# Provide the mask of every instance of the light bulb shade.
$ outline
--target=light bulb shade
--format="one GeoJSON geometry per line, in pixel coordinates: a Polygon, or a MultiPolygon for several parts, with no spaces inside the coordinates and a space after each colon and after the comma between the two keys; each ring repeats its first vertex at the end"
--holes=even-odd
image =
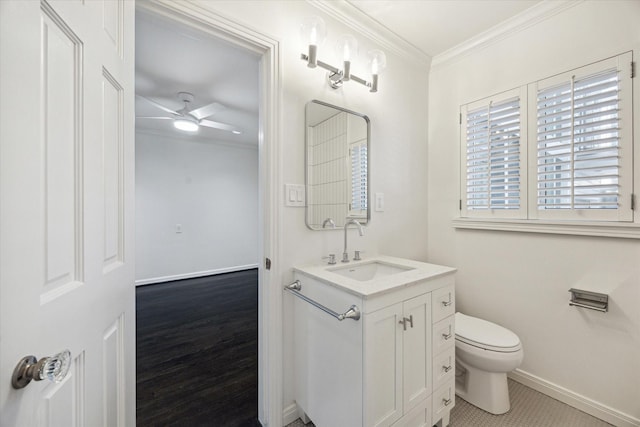
{"type": "Polygon", "coordinates": [[[358,56],[358,44],[357,39],[353,36],[349,34],[345,34],[340,37],[337,42],[336,47],[336,51],[337,57],[344,61],[351,61],[358,56]]]}
{"type": "Polygon", "coordinates": [[[326,24],[322,18],[315,16],[311,16],[303,19],[303,20],[300,26],[300,32],[301,38],[304,44],[317,46],[322,44],[326,36],[326,24]]]}
{"type": "Polygon", "coordinates": [[[379,75],[386,67],[386,56],[384,52],[380,50],[373,50],[369,52],[370,61],[369,65],[371,74],[374,75],[379,75]]]}
{"type": "Polygon", "coordinates": [[[175,128],[184,131],[191,132],[195,132],[199,129],[199,125],[195,119],[190,119],[186,117],[175,118],[173,123],[175,128]]]}

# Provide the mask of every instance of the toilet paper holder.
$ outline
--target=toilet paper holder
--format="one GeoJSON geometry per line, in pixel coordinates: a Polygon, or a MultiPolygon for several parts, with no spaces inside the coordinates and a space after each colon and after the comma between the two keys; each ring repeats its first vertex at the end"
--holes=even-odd
{"type": "Polygon", "coordinates": [[[608,312],[608,295],[601,293],[572,288],[568,290],[571,294],[571,298],[569,302],[569,306],[574,306],[581,307],[603,312],[608,312]]]}

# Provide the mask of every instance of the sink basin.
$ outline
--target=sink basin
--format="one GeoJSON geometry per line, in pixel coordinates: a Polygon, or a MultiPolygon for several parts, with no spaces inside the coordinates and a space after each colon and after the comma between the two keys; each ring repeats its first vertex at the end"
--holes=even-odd
{"type": "Polygon", "coordinates": [[[350,265],[328,268],[327,270],[333,273],[349,278],[360,281],[367,281],[412,270],[414,269],[413,267],[403,266],[375,260],[375,261],[366,262],[350,265]]]}

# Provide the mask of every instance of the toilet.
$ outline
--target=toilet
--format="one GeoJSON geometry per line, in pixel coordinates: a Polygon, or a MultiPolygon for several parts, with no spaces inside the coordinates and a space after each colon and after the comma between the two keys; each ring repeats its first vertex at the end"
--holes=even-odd
{"type": "Polygon", "coordinates": [[[523,348],[517,335],[508,329],[493,323],[457,312],[455,316],[456,390],[456,394],[464,400],[490,413],[498,415],[508,412],[510,407],[507,379],[507,373],[518,367],[523,359],[523,348]]]}

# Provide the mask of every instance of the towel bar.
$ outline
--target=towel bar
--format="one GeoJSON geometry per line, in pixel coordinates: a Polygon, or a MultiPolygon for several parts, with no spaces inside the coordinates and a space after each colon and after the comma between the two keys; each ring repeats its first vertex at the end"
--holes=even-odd
{"type": "Polygon", "coordinates": [[[289,292],[328,314],[341,321],[347,318],[352,319],[356,321],[360,319],[361,315],[359,310],[356,305],[352,305],[348,310],[343,313],[338,313],[330,309],[306,296],[299,292],[302,287],[300,280],[296,280],[292,283],[284,287],[284,290],[289,292]]]}

